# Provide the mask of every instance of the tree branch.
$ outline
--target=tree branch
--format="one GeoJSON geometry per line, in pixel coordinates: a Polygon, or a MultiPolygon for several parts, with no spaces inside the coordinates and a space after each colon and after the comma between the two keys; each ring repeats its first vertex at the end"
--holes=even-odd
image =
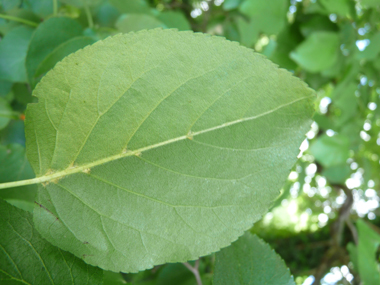
{"type": "Polygon", "coordinates": [[[193,267],[187,262],[183,263],[183,265],[191,271],[194,275],[196,279],[197,283],[197,285],[202,285],[202,281],[199,273],[199,259],[195,261],[195,266],[193,267]]]}

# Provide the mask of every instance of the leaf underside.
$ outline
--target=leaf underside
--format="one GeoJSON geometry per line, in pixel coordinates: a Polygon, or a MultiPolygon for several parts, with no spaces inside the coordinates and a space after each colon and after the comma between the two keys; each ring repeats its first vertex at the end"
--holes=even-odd
{"type": "Polygon", "coordinates": [[[27,155],[37,176],[47,180],[56,178],[39,186],[37,201],[44,207],[35,207],[34,220],[37,228],[48,241],[83,258],[86,262],[111,271],[136,272],[158,264],[191,260],[218,250],[235,240],[266,212],[272,200],[277,197],[280,189],[296,159],[298,148],[311,124],[313,91],[287,71],[279,69],[264,57],[225,39],[191,32],[156,29],[111,37],[68,56],[43,78],[34,91],[39,104],[29,104],[26,116],[27,155]]]}

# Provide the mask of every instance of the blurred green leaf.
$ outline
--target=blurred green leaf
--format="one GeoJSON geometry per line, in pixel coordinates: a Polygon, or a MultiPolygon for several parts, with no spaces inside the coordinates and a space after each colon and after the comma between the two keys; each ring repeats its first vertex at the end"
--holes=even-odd
{"type": "Polygon", "coordinates": [[[4,145],[15,143],[19,144],[25,147],[25,139],[24,126],[24,122],[21,120],[12,120],[5,129],[1,130],[0,133],[0,143],[4,145]]]}
{"type": "Polygon", "coordinates": [[[334,65],[338,58],[339,47],[340,43],[339,35],[335,33],[331,32],[316,32],[312,34],[303,42],[290,54],[291,58],[299,64],[303,68],[308,71],[313,72],[319,72],[329,68],[334,65]]]}
{"type": "Polygon", "coordinates": [[[123,15],[117,20],[116,25],[117,29],[123,33],[127,33],[133,31],[137,31],[147,29],[152,29],[160,27],[164,28],[166,27],[163,23],[152,16],[144,14],[129,14],[127,15],[123,15]]]}
{"type": "Polygon", "coordinates": [[[346,180],[349,176],[351,172],[350,167],[346,164],[342,165],[338,165],[329,167],[324,169],[322,173],[323,177],[324,175],[328,181],[333,184],[344,184],[346,180]]]}
{"type": "MultiPolygon", "coordinates": [[[[103,0],[59,0],[63,3],[74,6],[78,7],[93,6],[99,5],[102,1],[103,0]]],[[[126,0],[129,1],[131,0],[126,0]]]]}
{"type": "Polygon", "coordinates": [[[53,246],[42,238],[33,225],[32,214],[14,207],[0,199],[0,226],[1,230],[0,241],[0,284],[36,284],[40,285],[57,284],[64,284],[93,285],[102,284],[102,272],[99,268],[88,265],[78,258],[73,255],[53,246]]]}
{"type": "Polygon", "coordinates": [[[150,8],[144,0],[109,0],[110,3],[115,7],[122,13],[150,13],[150,8]]]}
{"type": "Polygon", "coordinates": [[[35,77],[38,77],[53,68],[56,63],[60,61],[65,57],[70,54],[82,48],[95,42],[94,38],[83,36],[79,37],[75,37],[63,43],[57,47],[47,56],[45,58],[39,65],[35,73],[35,77]]]}
{"type": "Polygon", "coordinates": [[[31,92],[28,88],[26,84],[17,83],[13,85],[12,90],[13,93],[16,100],[20,103],[25,105],[29,103],[33,102],[33,98],[31,92]]]}
{"type": "Polygon", "coordinates": [[[244,45],[248,47],[251,47],[258,40],[259,32],[256,28],[256,27],[255,23],[251,21],[247,21],[243,18],[239,17],[236,21],[236,25],[239,32],[240,38],[240,42],[244,45]]]}
{"type": "Polygon", "coordinates": [[[272,248],[261,239],[248,232],[229,246],[216,253],[215,267],[213,280],[214,284],[223,285],[281,285],[295,285],[293,278],[281,257],[276,254],[272,248]]]}
{"type": "Polygon", "coordinates": [[[26,58],[26,68],[29,81],[33,86],[38,67],[45,59],[47,56],[63,43],[75,37],[82,35],[83,31],[82,26],[76,21],[70,18],[64,17],[52,17],[40,24],[34,32],[32,36],[26,58]]]}
{"type": "Polygon", "coordinates": [[[312,15],[306,19],[308,20],[306,21],[301,23],[300,26],[300,32],[301,30],[303,36],[307,37],[313,33],[315,32],[322,31],[334,31],[332,32],[338,31],[338,29],[337,25],[332,22],[331,21],[327,16],[316,14],[317,15],[312,15]]]}
{"type": "Polygon", "coordinates": [[[12,82],[8,81],[0,80],[0,97],[6,97],[8,95],[12,88],[13,84],[12,82]]]}
{"type": "Polygon", "coordinates": [[[1,0],[1,5],[4,10],[4,11],[8,11],[20,6],[22,2],[22,0],[1,0]]]}
{"type": "Polygon", "coordinates": [[[364,285],[380,284],[380,277],[379,264],[376,256],[380,243],[380,235],[372,229],[362,220],[358,220],[357,223],[358,232],[359,240],[357,247],[357,265],[359,274],[364,285]]]}
{"type": "Polygon", "coordinates": [[[118,285],[127,284],[127,283],[122,276],[121,273],[119,273],[108,271],[103,271],[103,285],[118,285]]]}
{"type": "Polygon", "coordinates": [[[362,0],[360,1],[362,6],[365,7],[375,7],[375,8],[380,6],[380,0],[362,0]]]}
{"type": "MultiPolygon", "coordinates": [[[[24,146],[17,144],[10,144],[8,145],[0,145],[0,183],[30,179],[35,177],[34,173],[27,159],[24,146]]],[[[0,192],[0,197],[4,199],[20,200],[27,201],[33,203],[36,195],[37,187],[34,185],[28,185],[9,189],[5,189],[0,192]]]]}
{"type": "Polygon", "coordinates": [[[32,36],[33,31],[34,30],[28,27],[22,26],[15,28],[7,34],[0,42],[0,79],[9,81],[14,82],[27,82],[27,77],[25,65],[25,60],[29,43],[32,36]]]}
{"type": "Polygon", "coordinates": [[[334,13],[340,16],[344,17],[350,14],[350,4],[353,2],[349,0],[319,0],[321,4],[325,7],[329,14],[330,13],[334,13]]]}
{"type": "Polygon", "coordinates": [[[326,167],[329,167],[339,165],[346,163],[346,162],[349,157],[349,140],[346,136],[340,135],[335,135],[331,137],[324,135],[319,137],[314,141],[310,148],[311,153],[319,163],[326,167]]]}
{"type": "Polygon", "coordinates": [[[286,17],[289,5],[288,0],[273,0],[269,1],[255,0],[247,0],[241,4],[239,8],[240,12],[244,14],[249,17],[256,30],[258,30],[264,33],[269,35],[278,33],[285,27],[286,21],[286,17]]]}
{"type": "Polygon", "coordinates": [[[4,98],[0,97],[0,130],[5,128],[13,117],[14,117],[13,111],[8,102],[4,98]]]}
{"type": "Polygon", "coordinates": [[[181,31],[190,30],[191,30],[190,24],[189,23],[185,16],[181,12],[169,11],[164,11],[157,16],[157,19],[161,21],[167,28],[176,28],[181,31]]]}
{"type": "Polygon", "coordinates": [[[230,10],[237,8],[244,0],[225,0],[223,4],[223,9],[227,11],[230,10]]]}
{"type": "Polygon", "coordinates": [[[379,32],[370,37],[370,42],[368,46],[362,52],[358,53],[358,59],[362,59],[373,60],[377,58],[380,52],[380,32],[379,32]]]}
{"type": "Polygon", "coordinates": [[[34,13],[42,18],[45,18],[53,14],[53,0],[27,0],[29,4],[31,7],[31,9],[34,13]]]}

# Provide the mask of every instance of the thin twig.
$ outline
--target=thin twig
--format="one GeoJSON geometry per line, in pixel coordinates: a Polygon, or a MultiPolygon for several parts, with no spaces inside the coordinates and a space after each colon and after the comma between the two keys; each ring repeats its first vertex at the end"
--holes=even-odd
{"type": "Polygon", "coordinates": [[[88,5],[85,5],[84,8],[88,22],[89,26],[89,28],[93,28],[94,25],[92,17],[91,12],[88,5]]]}
{"type": "Polygon", "coordinates": [[[53,0],[53,14],[55,17],[58,13],[58,5],[57,0],[53,0]]]}
{"type": "Polygon", "coordinates": [[[351,232],[352,235],[355,243],[357,246],[358,242],[358,235],[357,230],[348,217],[346,220],[346,223],[351,232]]]}
{"type": "Polygon", "coordinates": [[[197,285],[202,285],[202,281],[199,273],[199,259],[195,261],[195,266],[193,267],[187,262],[183,263],[183,265],[191,271],[194,275],[196,279],[197,285]]]}
{"type": "Polygon", "coordinates": [[[27,20],[21,18],[8,15],[2,14],[0,14],[0,18],[2,18],[8,20],[14,21],[29,25],[29,26],[36,27],[38,26],[38,23],[37,23],[27,20]]]}

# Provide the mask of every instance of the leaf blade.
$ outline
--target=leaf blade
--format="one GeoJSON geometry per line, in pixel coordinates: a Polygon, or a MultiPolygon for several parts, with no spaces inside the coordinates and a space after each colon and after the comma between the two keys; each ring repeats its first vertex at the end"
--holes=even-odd
{"type": "Polygon", "coordinates": [[[113,271],[138,271],[160,263],[185,261],[217,250],[234,240],[266,211],[292,166],[298,153],[298,148],[309,125],[312,111],[313,92],[284,70],[280,70],[264,58],[243,47],[220,38],[170,30],[152,30],[110,38],[70,55],[45,76],[35,90],[40,102],[28,106],[26,122],[28,157],[39,179],[47,178],[51,183],[39,186],[38,200],[47,210],[36,206],[34,218],[37,229],[51,242],[80,256],[86,255],[85,261],[113,271]],[[266,93],[269,82],[279,88],[266,93]],[[83,222],[76,219],[73,210],[83,218],[83,222]],[[63,224],[54,223],[54,216],[59,217],[63,224]]]}

